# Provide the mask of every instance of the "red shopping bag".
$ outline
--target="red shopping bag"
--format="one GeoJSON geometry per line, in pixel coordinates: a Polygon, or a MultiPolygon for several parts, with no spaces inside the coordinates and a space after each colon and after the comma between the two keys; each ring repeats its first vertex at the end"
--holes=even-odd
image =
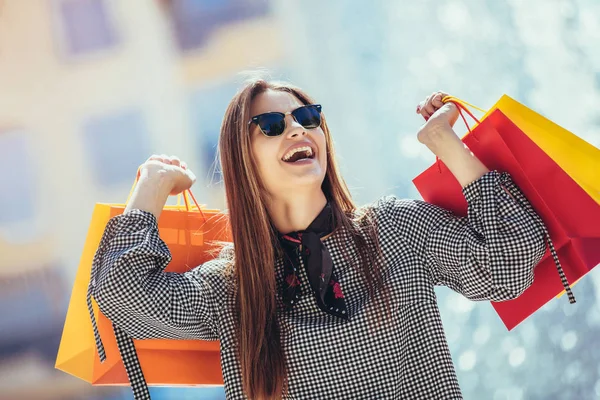
{"type": "MultiPolygon", "coordinates": [[[[545,223],[567,278],[571,282],[578,280],[600,262],[600,206],[540,148],[499,110],[495,110],[463,138],[463,142],[489,169],[508,172],[545,223]]],[[[553,258],[548,250],[534,272],[534,283],[518,299],[491,303],[508,330],[512,329],[564,290],[553,258]]],[[[439,162],[416,177],[413,181],[424,200],[452,211],[459,215],[466,216],[467,204],[460,185],[445,165],[439,162]]]]}

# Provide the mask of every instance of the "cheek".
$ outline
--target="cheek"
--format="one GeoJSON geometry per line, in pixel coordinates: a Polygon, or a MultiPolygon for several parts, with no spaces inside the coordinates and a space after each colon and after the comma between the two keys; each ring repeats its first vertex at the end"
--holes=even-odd
{"type": "Polygon", "coordinates": [[[277,147],[267,141],[257,140],[252,145],[252,149],[253,155],[255,162],[259,169],[262,175],[268,174],[268,171],[272,170],[273,164],[277,162],[277,152],[276,154],[277,147]]]}
{"type": "Polygon", "coordinates": [[[319,148],[320,150],[321,148],[321,155],[320,160],[322,164],[326,164],[327,160],[327,144],[326,139],[324,134],[320,129],[320,133],[315,139],[319,148]]]}

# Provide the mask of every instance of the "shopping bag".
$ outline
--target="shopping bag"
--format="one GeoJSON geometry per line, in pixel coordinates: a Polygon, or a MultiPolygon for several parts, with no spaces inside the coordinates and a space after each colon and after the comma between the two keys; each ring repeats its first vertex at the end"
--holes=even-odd
{"type": "MultiPolygon", "coordinates": [[[[99,331],[106,353],[106,360],[101,362],[97,352],[86,300],[87,289],[91,273],[92,261],[106,225],[111,218],[124,212],[125,205],[113,204],[96,204],[92,216],[69,304],[55,367],[94,385],[130,385],[118,348],[111,322],[93,305],[99,331]]],[[[148,385],[223,385],[223,379],[220,364],[220,347],[218,341],[153,339],[149,340],[133,340],[148,385]]],[[[220,241],[231,242],[231,236],[227,215],[217,210],[208,209],[196,205],[191,207],[186,194],[185,205],[166,206],[158,220],[159,234],[171,250],[172,260],[165,271],[184,272],[214,258],[220,241]]]]}
{"type": "MultiPolygon", "coordinates": [[[[582,277],[600,262],[600,205],[584,190],[501,111],[496,108],[462,139],[470,149],[489,169],[508,172],[530,202],[547,227],[568,281],[573,282],[582,277]]],[[[533,284],[517,299],[501,302],[491,302],[494,308],[507,328],[511,330],[550,300],[563,291],[563,286],[556,269],[555,261],[548,250],[535,270],[533,284]]],[[[459,215],[466,216],[467,204],[460,185],[445,165],[439,161],[412,180],[424,200],[452,211],[459,215]]]]}
{"type": "Polygon", "coordinates": [[[567,130],[515,100],[507,95],[503,95],[490,109],[483,118],[498,108],[552,159],[588,193],[600,205],[600,150],[567,130]]]}

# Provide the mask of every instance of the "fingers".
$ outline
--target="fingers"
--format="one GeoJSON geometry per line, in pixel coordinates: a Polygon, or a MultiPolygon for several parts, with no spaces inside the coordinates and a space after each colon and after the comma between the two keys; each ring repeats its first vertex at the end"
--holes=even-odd
{"type": "Polygon", "coordinates": [[[150,156],[147,161],[158,161],[158,162],[170,165],[171,163],[170,157],[164,154],[156,155],[157,154],[150,156]]]}
{"type": "Polygon", "coordinates": [[[443,96],[441,92],[437,92],[432,98],[431,100],[431,104],[437,109],[441,108],[444,104],[442,101],[443,96]]]}
{"type": "Polygon", "coordinates": [[[175,156],[170,156],[169,159],[170,164],[176,166],[180,167],[181,166],[181,162],[179,158],[175,156]]]}
{"type": "Polygon", "coordinates": [[[172,165],[180,167],[184,168],[183,167],[185,164],[187,169],[187,165],[183,162],[176,156],[172,155],[173,156],[167,156],[166,154],[162,154],[160,155],[153,155],[149,157],[147,161],[157,161],[168,165],[172,165]]]}
{"type": "Polygon", "coordinates": [[[438,110],[445,104],[441,101],[444,97],[448,96],[445,92],[439,91],[431,94],[423,101],[417,106],[416,112],[422,115],[426,121],[438,110]]]}
{"type": "Polygon", "coordinates": [[[146,161],[146,163],[151,162],[156,162],[167,165],[171,165],[177,167],[179,167],[188,172],[192,173],[188,168],[188,164],[180,160],[179,157],[172,155],[173,156],[168,156],[165,154],[156,155],[156,154],[149,157],[146,161]]]}
{"type": "Polygon", "coordinates": [[[153,155],[149,157],[147,161],[157,161],[162,162],[162,157],[159,155],[153,155]]]}
{"type": "Polygon", "coordinates": [[[147,159],[145,163],[141,165],[138,169],[137,179],[141,179],[142,175],[146,176],[155,175],[159,173],[162,174],[172,181],[175,190],[170,194],[177,194],[185,190],[188,190],[196,181],[196,176],[188,167],[186,163],[180,160],[179,157],[173,155],[169,156],[165,154],[154,154],[147,159]]]}
{"type": "Polygon", "coordinates": [[[434,114],[437,109],[434,106],[431,101],[431,99],[428,99],[426,103],[422,109],[424,117],[429,118],[434,114]]]}
{"type": "Polygon", "coordinates": [[[425,119],[426,120],[427,120],[434,114],[436,110],[428,98],[425,101],[421,102],[417,108],[417,113],[421,114],[425,119]]]}
{"type": "Polygon", "coordinates": [[[417,108],[417,113],[421,114],[424,118],[426,120],[427,120],[434,114],[435,110],[432,104],[431,105],[431,100],[434,95],[435,94],[432,94],[419,104],[417,108]]]}

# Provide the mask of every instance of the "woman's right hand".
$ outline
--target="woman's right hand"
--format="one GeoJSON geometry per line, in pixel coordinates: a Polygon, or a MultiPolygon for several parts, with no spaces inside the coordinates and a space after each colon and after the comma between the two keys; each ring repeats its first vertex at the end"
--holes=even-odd
{"type": "Polygon", "coordinates": [[[167,185],[170,189],[170,195],[176,195],[190,188],[196,182],[196,177],[192,171],[188,169],[186,163],[182,161],[176,156],[156,155],[152,155],[145,163],[140,166],[139,175],[140,180],[159,181],[163,184],[167,185]]]}
{"type": "Polygon", "coordinates": [[[182,162],[176,157],[169,157],[165,155],[152,155],[145,163],[141,165],[138,171],[138,181],[133,193],[123,213],[127,213],[131,210],[137,209],[150,212],[158,219],[167,201],[169,195],[176,195],[188,189],[192,186],[196,179],[195,175],[187,168],[186,164],[182,162]]]}

